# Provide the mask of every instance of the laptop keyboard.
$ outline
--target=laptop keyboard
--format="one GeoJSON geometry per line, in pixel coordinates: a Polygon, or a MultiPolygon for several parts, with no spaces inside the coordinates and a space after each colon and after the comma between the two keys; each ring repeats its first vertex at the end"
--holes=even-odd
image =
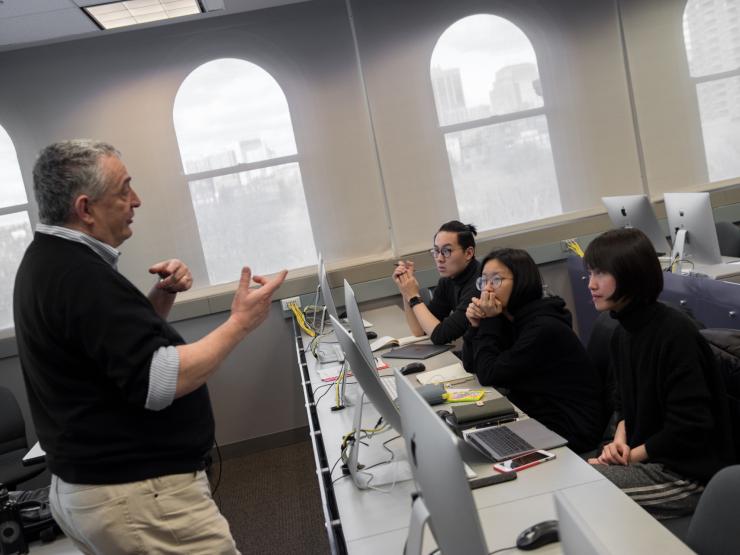
{"type": "Polygon", "coordinates": [[[500,426],[476,431],[472,436],[472,438],[484,444],[497,453],[498,453],[501,459],[509,458],[514,455],[524,452],[534,450],[533,446],[505,426],[500,426]]]}
{"type": "Polygon", "coordinates": [[[388,394],[391,400],[395,400],[398,396],[397,392],[397,388],[396,384],[395,377],[391,376],[381,377],[381,382],[384,388],[388,394]]]}

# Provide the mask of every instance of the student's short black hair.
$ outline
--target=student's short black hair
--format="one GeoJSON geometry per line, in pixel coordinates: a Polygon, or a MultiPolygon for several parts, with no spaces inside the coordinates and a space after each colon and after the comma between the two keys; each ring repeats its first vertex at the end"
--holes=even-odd
{"type": "Polygon", "coordinates": [[[541,275],[535,262],[525,250],[509,248],[502,248],[491,251],[483,260],[481,264],[481,275],[487,262],[494,259],[499,261],[511,271],[513,276],[513,286],[507,309],[510,313],[514,312],[519,308],[535,300],[542,298],[543,294],[543,287],[541,275]]]}
{"type": "Polygon", "coordinates": [[[453,220],[443,224],[435,234],[434,239],[439,232],[452,232],[457,233],[458,242],[465,251],[468,247],[472,247],[475,251],[475,236],[478,234],[475,226],[471,224],[464,224],[457,220],[453,220]]]}
{"type": "Polygon", "coordinates": [[[610,273],[616,279],[616,290],[609,300],[618,301],[625,299],[630,303],[635,302],[649,304],[656,301],[663,288],[663,275],[656,252],[650,240],[641,230],[631,228],[609,230],[595,238],[587,247],[584,258],[584,263],[587,269],[610,273]]]}

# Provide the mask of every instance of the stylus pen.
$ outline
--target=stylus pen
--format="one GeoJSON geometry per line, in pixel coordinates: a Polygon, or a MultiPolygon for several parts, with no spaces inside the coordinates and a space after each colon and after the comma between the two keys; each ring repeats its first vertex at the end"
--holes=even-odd
{"type": "Polygon", "coordinates": [[[475,376],[468,376],[470,377],[465,377],[454,380],[443,382],[445,387],[448,387],[452,385],[456,385],[462,383],[475,379],[475,376]]]}

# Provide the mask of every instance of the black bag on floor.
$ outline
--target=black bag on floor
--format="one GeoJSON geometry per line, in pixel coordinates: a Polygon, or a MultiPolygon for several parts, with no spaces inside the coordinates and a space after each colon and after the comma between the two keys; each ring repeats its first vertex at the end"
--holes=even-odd
{"type": "Polygon", "coordinates": [[[62,533],[52,516],[49,504],[49,486],[39,489],[24,491],[16,491],[10,492],[10,496],[18,506],[24,534],[26,541],[31,542],[39,539],[45,543],[53,541],[56,537],[62,533]]]}

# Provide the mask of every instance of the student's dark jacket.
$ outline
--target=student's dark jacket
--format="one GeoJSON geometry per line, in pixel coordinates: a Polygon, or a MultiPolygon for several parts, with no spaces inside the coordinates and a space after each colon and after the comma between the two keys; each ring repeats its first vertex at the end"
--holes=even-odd
{"type": "Polygon", "coordinates": [[[81,484],[110,484],[130,482],[171,474],[192,472],[205,467],[205,458],[214,442],[214,422],[207,387],[203,385],[159,411],[145,409],[149,380],[149,370],[154,352],[162,346],[175,346],[185,343],[179,333],[155,312],[150,301],[137,288],[86,245],[37,232],[19,267],[14,289],[14,310],[18,350],[36,431],[50,470],[67,482],[81,484]]]}
{"type": "Polygon", "coordinates": [[[463,335],[470,325],[465,314],[472,297],[479,296],[475,283],[480,273],[480,264],[474,257],[465,269],[457,276],[453,278],[442,277],[439,281],[434,291],[433,300],[426,306],[430,311],[440,322],[431,333],[430,338],[434,344],[444,344],[452,342],[463,335]]]}
{"type": "Polygon", "coordinates": [[[535,300],[521,307],[513,314],[513,321],[509,321],[504,315],[481,320],[479,328],[471,327],[464,337],[463,361],[466,370],[476,374],[481,384],[503,389],[509,399],[526,413],[567,439],[571,448],[579,453],[595,449],[604,429],[602,406],[602,384],[597,372],[593,369],[584,348],[571,328],[571,316],[562,299],[557,296],[535,300]]]}
{"type": "Polygon", "coordinates": [[[613,315],[620,323],[612,338],[611,357],[617,382],[616,395],[616,410],[625,423],[628,444],[632,447],[644,444],[651,462],[661,463],[683,476],[706,482],[733,458],[727,400],[723,383],[709,345],[690,320],[680,311],[658,302],[647,305],[631,305],[613,315]]]}

